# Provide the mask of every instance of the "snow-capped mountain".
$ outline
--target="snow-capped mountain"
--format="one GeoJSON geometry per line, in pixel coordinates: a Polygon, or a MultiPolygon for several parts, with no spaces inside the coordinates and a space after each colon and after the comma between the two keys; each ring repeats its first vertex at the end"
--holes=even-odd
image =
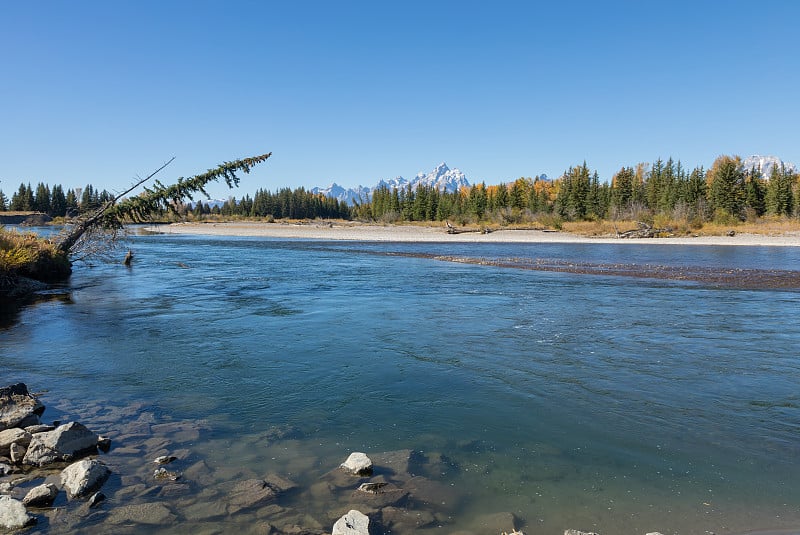
{"type": "Polygon", "coordinates": [[[439,191],[446,192],[456,192],[462,187],[470,185],[464,174],[458,169],[449,169],[444,162],[436,167],[430,174],[418,173],[411,183],[413,189],[421,185],[436,187],[439,191]]]}
{"type": "Polygon", "coordinates": [[[329,186],[325,188],[314,187],[310,191],[315,194],[322,194],[329,198],[333,198],[351,205],[368,201],[371,197],[371,188],[362,186],[358,186],[355,188],[345,188],[339,185],[334,182],[329,186]]]}
{"type": "Polygon", "coordinates": [[[768,179],[770,176],[773,168],[777,167],[779,170],[782,164],[785,167],[786,171],[797,173],[798,171],[797,167],[792,163],[782,161],[779,157],[772,156],[752,155],[742,160],[742,167],[744,171],[748,171],[755,167],[755,168],[760,170],[763,177],[768,179]]]}
{"type": "Polygon", "coordinates": [[[325,188],[314,187],[311,191],[315,193],[320,193],[347,203],[351,205],[357,202],[367,202],[371,200],[371,196],[373,191],[382,187],[386,187],[390,189],[404,189],[410,186],[415,189],[422,185],[434,187],[443,192],[454,192],[465,186],[471,185],[462,171],[458,169],[449,169],[445,163],[441,163],[430,173],[419,172],[415,178],[410,181],[401,176],[389,179],[382,179],[373,187],[359,186],[355,188],[344,188],[335,183],[325,188]]]}

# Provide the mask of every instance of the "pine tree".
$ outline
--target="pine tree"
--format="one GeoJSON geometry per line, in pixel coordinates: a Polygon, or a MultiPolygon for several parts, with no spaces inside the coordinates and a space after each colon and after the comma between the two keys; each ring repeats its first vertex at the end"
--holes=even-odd
{"type": "Polygon", "coordinates": [[[66,212],[74,216],[74,215],[78,210],[78,205],[77,196],[75,190],[69,189],[66,194],[66,212]]]}
{"type": "Polygon", "coordinates": [[[773,166],[767,187],[765,204],[768,213],[779,216],[791,216],[794,210],[794,194],[793,189],[794,175],[787,172],[783,164],[780,168],[773,166]]]}
{"type": "Polygon", "coordinates": [[[34,198],[34,210],[42,213],[49,214],[51,210],[50,188],[44,184],[40,182],[37,186],[36,192],[34,198]]]}
{"type": "Polygon", "coordinates": [[[748,174],[746,178],[745,193],[745,204],[759,217],[764,215],[766,211],[766,187],[760,170],[753,167],[748,174]]]}
{"type": "Polygon", "coordinates": [[[710,182],[709,200],[712,208],[716,214],[724,218],[728,216],[738,218],[742,216],[745,195],[744,184],[744,176],[739,157],[721,156],[716,160],[707,174],[707,178],[710,182]]]}
{"type": "Polygon", "coordinates": [[[8,202],[9,202],[2,190],[0,190],[0,211],[7,211],[8,206],[8,202]]]}
{"type": "Polygon", "coordinates": [[[54,217],[65,217],[67,210],[67,201],[61,184],[53,186],[51,193],[51,198],[50,215],[54,217]]]}

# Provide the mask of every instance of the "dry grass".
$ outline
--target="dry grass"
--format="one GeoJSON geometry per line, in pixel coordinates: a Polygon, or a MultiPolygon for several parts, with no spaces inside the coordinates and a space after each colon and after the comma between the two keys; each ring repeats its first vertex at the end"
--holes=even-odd
{"type": "Polygon", "coordinates": [[[33,233],[25,233],[3,229],[0,229],[0,273],[5,277],[22,276],[44,281],[49,281],[62,279],[68,275],[71,270],[68,258],[50,241],[40,237],[33,233]]]}
{"type": "MultiPolygon", "coordinates": [[[[722,224],[711,222],[699,223],[660,218],[650,223],[657,228],[671,228],[671,234],[679,236],[686,235],[723,236],[731,232],[771,236],[777,236],[796,233],[800,232],[800,219],[779,218],[762,218],[752,222],[744,222],[733,224],[722,224]]],[[[587,237],[596,237],[615,236],[617,231],[622,232],[637,229],[639,224],[635,221],[604,221],[585,221],[565,222],[561,225],[563,231],[587,237]]]]}
{"type": "Polygon", "coordinates": [[[762,218],[752,222],[744,222],[734,225],[721,225],[713,223],[705,223],[700,230],[705,235],[723,235],[732,230],[738,233],[742,233],[771,236],[777,236],[796,233],[800,232],[800,219],[788,218],[762,218]]]}

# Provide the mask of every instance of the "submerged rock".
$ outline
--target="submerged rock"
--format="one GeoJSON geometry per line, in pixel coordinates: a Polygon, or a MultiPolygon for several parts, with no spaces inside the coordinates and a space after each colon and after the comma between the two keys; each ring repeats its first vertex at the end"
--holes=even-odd
{"type": "Polygon", "coordinates": [[[25,505],[21,502],[8,496],[4,495],[0,497],[0,528],[11,530],[19,529],[36,522],[36,519],[27,513],[25,505]]]}
{"type": "Polygon", "coordinates": [[[229,499],[229,513],[234,514],[240,510],[263,505],[275,500],[278,494],[277,490],[270,486],[266,481],[259,479],[250,479],[236,484],[230,494],[229,499]]]}
{"type": "Polygon", "coordinates": [[[586,532],[578,530],[572,529],[569,529],[565,530],[564,535],[598,535],[597,533],[591,532],[586,532]]]}
{"type": "Polygon", "coordinates": [[[367,455],[361,452],[352,452],[346,461],[340,465],[344,469],[355,475],[361,476],[370,475],[373,470],[373,464],[367,455]]]}
{"type": "Polygon", "coordinates": [[[171,523],[175,521],[177,517],[164,504],[158,503],[144,503],[119,507],[111,510],[108,519],[109,524],[125,524],[132,523],[152,525],[161,525],[171,523]]]}
{"type": "Polygon", "coordinates": [[[506,533],[511,534],[516,533],[517,520],[513,513],[507,512],[489,514],[478,517],[476,521],[476,526],[479,532],[486,533],[506,533]]]}
{"type": "Polygon", "coordinates": [[[34,396],[28,392],[27,386],[23,383],[18,383],[7,387],[0,388],[0,431],[17,427],[23,427],[40,423],[39,418],[45,409],[44,405],[34,396]]]}
{"type": "Polygon", "coordinates": [[[83,460],[72,464],[63,470],[60,477],[62,485],[67,492],[70,498],[81,497],[86,495],[100,488],[110,475],[110,470],[98,460],[83,460]]]}
{"type": "Polygon", "coordinates": [[[93,453],[97,451],[98,436],[78,422],[71,422],[60,426],[54,430],[33,435],[23,460],[23,464],[37,466],[42,466],[53,462],[68,461],[93,453]]]}
{"type": "Polygon", "coordinates": [[[369,527],[370,523],[369,518],[358,510],[351,510],[339,519],[334,525],[332,531],[332,535],[369,535],[369,527]]]}

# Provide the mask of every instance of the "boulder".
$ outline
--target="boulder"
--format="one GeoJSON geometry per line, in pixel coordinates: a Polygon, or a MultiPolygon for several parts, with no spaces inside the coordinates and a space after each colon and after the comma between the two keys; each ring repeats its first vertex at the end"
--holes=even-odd
{"type": "Polygon", "coordinates": [[[62,461],[70,461],[83,456],[97,452],[98,436],[78,422],[72,422],[59,426],[54,430],[33,435],[22,464],[37,466],[42,466],[50,463],[62,461]]]}
{"type": "Polygon", "coordinates": [[[8,456],[10,453],[10,446],[13,444],[18,444],[22,446],[27,447],[30,442],[32,437],[30,433],[20,428],[11,428],[0,431],[0,456],[8,456]]]}
{"type": "Polygon", "coordinates": [[[43,404],[34,396],[28,392],[27,387],[24,383],[18,383],[7,387],[0,388],[0,431],[12,428],[38,424],[40,423],[39,419],[45,408],[43,404]]]}
{"type": "Polygon", "coordinates": [[[356,510],[351,510],[335,522],[332,531],[332,535],[369,535],[369,528],[370,522],[368,517],[362,513],[356,510]]]}
{"type": "Polygon", "coordinates": [[[371,474],[373,469],[373,464],[367,455],[361,452],[352,452],[345,462],[340,465],[341,467],[354,475],[362,476],[371,474]]]}
{"type": "Polygon", "coordinates": [[[86,495],[99,489],[110,475],[110,471],[104,464],[97,460],[83,460],[72,464],[63,470],[60,476],[62,485],[67,492],[70,498],[81,497],[86,495]]]}
{"type": "Polygon", "coordinates": [[[8,496],[4,495],[0,497],[0,528],[11,530],[20,529],[30,524],[35,523],[36,519],[27,513],[25,505],[21,502],[8,496]]]}
{"type": "Polygon", "coordinates": [[[21,464],[23,460],[26,453],[25,447],[17,443],[11,443],[9,450],[9,456],[13,464],[21,464]]]}
{"type": "Polygon", "coordinates": [[[59,491],[55,484],[42,484],[30,490],[25,496],[22,501],[23,505],[34,507],[49,507],[53,503],[59,491]]]}
{"type": "Polygon", "coordinates": [[[4,463],[0,463],[0,477],[8,475],[13,473],[14,472],[14,468],[13,467],[9,465],[4,463]]]}
{"type": "Polygon", "coordinates": [[[56,426],[47,424],[38,424],[34,425],[27,426],[23,429],[32,435],[38,433],[55,430],[56,426]]]}

